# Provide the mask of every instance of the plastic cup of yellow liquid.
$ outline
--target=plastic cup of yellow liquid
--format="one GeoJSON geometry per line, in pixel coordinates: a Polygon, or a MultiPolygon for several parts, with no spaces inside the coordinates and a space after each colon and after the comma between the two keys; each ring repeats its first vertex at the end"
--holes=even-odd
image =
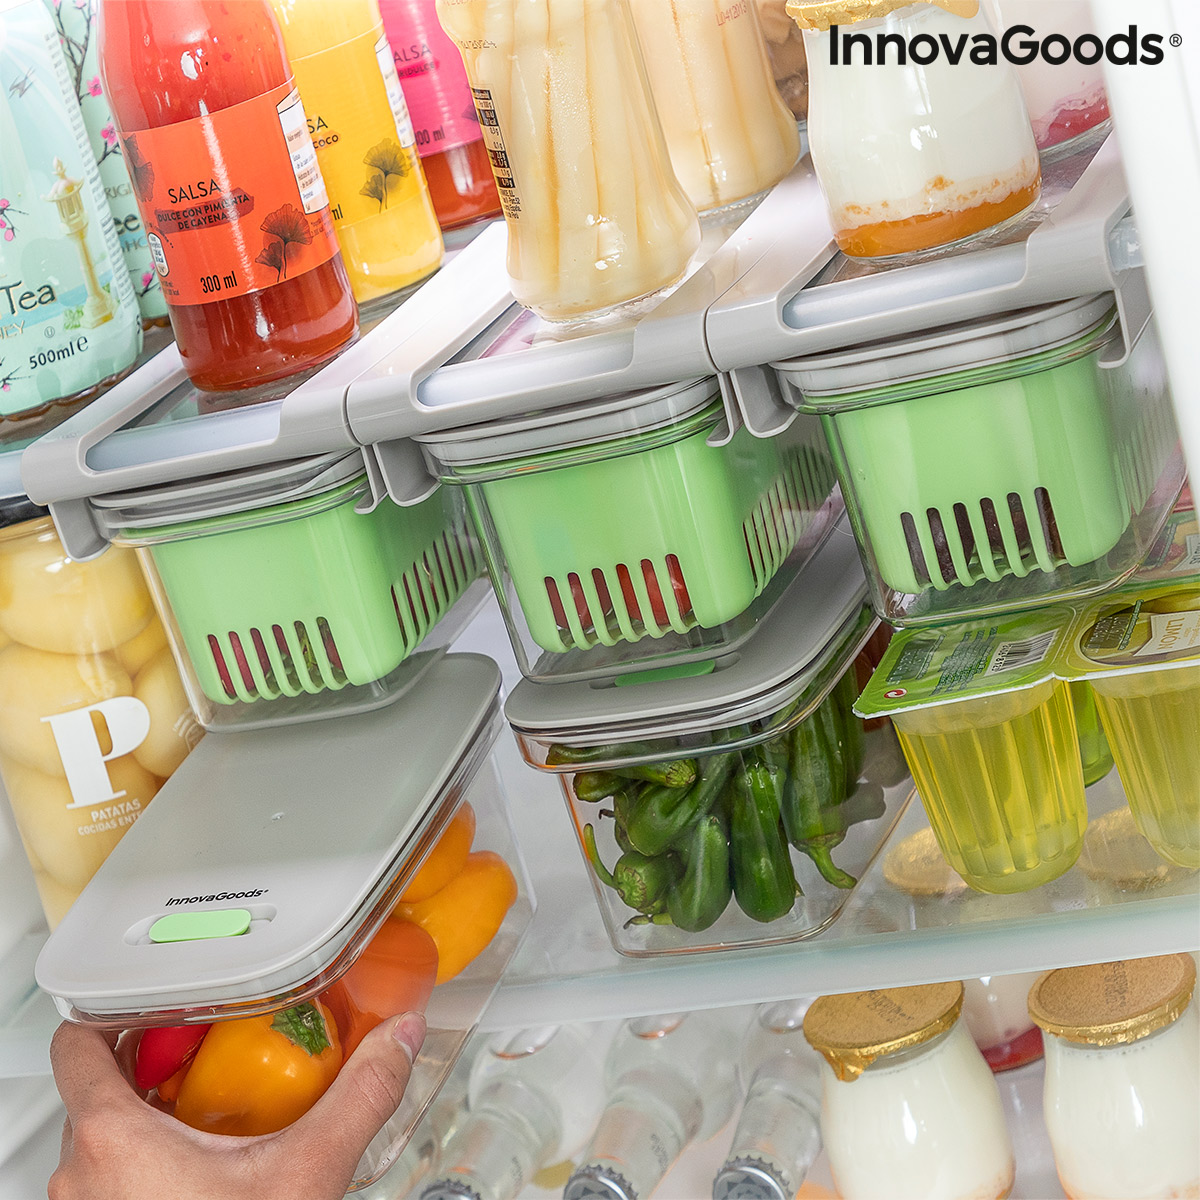
{"type": "Polygon", "coordinates": [[[1087,821],[1083,774],[1071,695],[1066,684],[1051,680],[1021,690],[892,714],[892,718],[936,839],[948,862],[971,887],[987,893],[1008,894],[1031,890],[1060,876],[1074,864],[1080,852],[1087,821]]]}
{"type": "Polygon", "coordinates": [[[1091,681],[1097,705],[1137,828],[1163,858],[1184,868],[1200,868],[1200,663],[1189,666],[1137,674],[1099,677],[1091,681]]]}

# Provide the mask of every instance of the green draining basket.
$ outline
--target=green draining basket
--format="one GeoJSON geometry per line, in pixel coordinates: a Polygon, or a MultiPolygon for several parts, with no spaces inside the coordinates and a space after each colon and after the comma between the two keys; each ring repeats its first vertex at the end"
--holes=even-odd
{"type": "MultiPolygon", "coordinates": [[[[1098,359],[1116,335],[1111,301],[1103,298],[1052,306],[1043,312],[973,323],[952,334],[864,349],[859,364],[848,354],[779,365],[778,372],[801,410],[820,413],[868,570],[889,590],[910,595],[976,585],[1096,563],[1114,550],[1148,500],[1170,460],[1178,439],[1165,386],[1137,385],[1127,367],[1102,368],[1098,359]],[[835,391],[830,385],[838,374],[877,385],[835,391]],[[966,368],[921,374],[914,369],[941,359],[966,368]],[[878,384],[891,368],[896,382],[878,384]],[[983,355],[977,366],[970,362],[973,350],[983,355]]],[[[1139,344],[1134,355],[1144,358],[1149,351],[1139,344]]]]}
{"type": "Polygon", "coordinates": [[[458,503],[445,488],[414,508],[401,508],[386,499],[370,512],[355,511],[367,488],[361,476],[322,494],[244,513],[216,516],[146,530],[123,530],[125,539],[139,544],[204,695],[218,704],[249,703],[372,683],[393,671],[419,644],[481,570],[479,559],[458,503]]]}
{"type": "Polygon", "coordinates": [[[547,651],[562,652],[717,626],[742,614],[769,583],[827,503],[836,480],[817,422],[802,417],[779,439],[760,440],[741,429],[726,446],[707,442],[721,414],[720,405],[707,407],[665,435],[661,429],[611,441],[588,451],[566,450],[487,464],[487,480],[472,484],[470,470],[460,470],[455,481],[467,484],[468,503],[497,571],[510,577],[534,642],[547,651]]]}

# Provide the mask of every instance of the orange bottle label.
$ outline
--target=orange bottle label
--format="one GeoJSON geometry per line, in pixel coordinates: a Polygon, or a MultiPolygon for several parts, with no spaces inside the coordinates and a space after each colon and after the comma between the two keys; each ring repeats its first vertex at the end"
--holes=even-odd
{"type": "Polygon", "coordinates": [[[298,90],[291,81],[250,100],[203,117],[122,135],[123,149],[163,293],[170,304],[195,305],[260,291],[327,263],[338,251],[328,201],[298,90]]]}

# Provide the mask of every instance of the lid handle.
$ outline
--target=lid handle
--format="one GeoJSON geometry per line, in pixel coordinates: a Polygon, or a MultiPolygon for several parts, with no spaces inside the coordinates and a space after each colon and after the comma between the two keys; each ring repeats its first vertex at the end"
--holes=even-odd
{"type": "Polygon", "coordinates": [[[390,498],[400,507],[410,507],[421,503],[436,492],[440,483],[427,464],[419,446],[411,440],[402,439],[376,444],[366,448],[365,455],[374,465],[368,472],[374,488],[374,472],[378,472],[380,483],[390,498]]]}
{"type": "Polygon", "coordinates": [[[781,382],[775,371],[766,365],[737,368],[721,377],[723,396],[727,392],[743,424],[755,437],[768,438],[781,434],[791,425],[798,415],[797,409],[785,399],[781,382]]]}

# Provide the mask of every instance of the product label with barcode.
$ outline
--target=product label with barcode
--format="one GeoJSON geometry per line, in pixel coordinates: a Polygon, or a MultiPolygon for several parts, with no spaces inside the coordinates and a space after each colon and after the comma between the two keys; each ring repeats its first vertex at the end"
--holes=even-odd
{"type": "Polygon", "coordinates": [[[1055,640],[1055,632],[1051,630],[1031,638],[1015,641],[1002,642],[996,649],[984,674],[989,675],[996,675],[1039,664],[1046,659],[1055,640]]]}

